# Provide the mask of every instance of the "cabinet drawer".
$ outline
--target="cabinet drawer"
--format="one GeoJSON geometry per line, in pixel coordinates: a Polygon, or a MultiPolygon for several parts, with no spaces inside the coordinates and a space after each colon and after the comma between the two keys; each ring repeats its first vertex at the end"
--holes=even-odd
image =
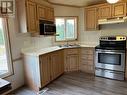
{"type": "Polygon", "coordinates": [[[66,52],[66,54],[79,54],[79,49],[67,49],[66,52]]]}
{"type": "Polygon", "coordinates": [[[94,64],[93,60],[89,60],[81,59],[81,64],[88,65],[94,65],[94,64]]]}
{"type": "Polygon", "coordinates": [[[85,60],[93,60],[93,55],[88,54],[86,55],[82,55],[82,57],[81,58],[85,60]]]}
{"type": "Polygon", "coordinates": [[[81,54],[94,54],[93,50],[91,49],[83,49],[81,52],[81,54]]]}

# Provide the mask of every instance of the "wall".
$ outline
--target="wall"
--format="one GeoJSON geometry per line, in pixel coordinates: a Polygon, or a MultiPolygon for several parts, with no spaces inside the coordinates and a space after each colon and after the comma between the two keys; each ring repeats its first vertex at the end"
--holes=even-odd
{"type": "Polygon", "coordinates": [[[13,65],[14,71],[14,75],[11,76],[6,78],[6,79],[12,83],[12,89],[15,89],[22,86],[23,84],[24,86],[24,75],[23,68],[23,64],[22,60],[18,59],[20,60],[14,61],[15,60],[21,57],[21,48],[23,48],[27,47],[31,45],[31,41],[30,34],[22,34],[18,33],[19,31],[18,32],[18,27],[16,23],[14,18],[12,18],[8,20],[9,30],[10,37],[11,47],[12,55],[13,65]],[[24,43],[26,43],[27,42],[26,46],[24,43]]]}

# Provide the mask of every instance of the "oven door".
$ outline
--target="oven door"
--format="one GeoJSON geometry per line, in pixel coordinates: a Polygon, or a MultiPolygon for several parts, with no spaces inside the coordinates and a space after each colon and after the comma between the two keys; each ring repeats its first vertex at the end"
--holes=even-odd
{"type": "Polygon", "coordinates": [[[96,68],[99,68],[112,70],[121,71],[125,71],[125,51],[123,50],[107,50],[97,49],[95,55],[95,64],[96,68]]]}

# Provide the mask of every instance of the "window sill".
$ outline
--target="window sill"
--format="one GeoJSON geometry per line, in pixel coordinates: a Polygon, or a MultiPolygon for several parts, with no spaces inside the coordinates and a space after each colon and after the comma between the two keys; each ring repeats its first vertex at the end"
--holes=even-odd
{"type": "Polygon", "coordinates": [[[13,75],[14,75],[13,71],[12,73],[7,73],[3,75],[0,75],[0,78],[4,79],[9,77],[13,75]]]}
{"type": "Polygon", "coordinates": [[[0,80],[0,94],[2,94],[6,92],[11,89],[11,83],[5,80],[1,79],[0,80]]]}

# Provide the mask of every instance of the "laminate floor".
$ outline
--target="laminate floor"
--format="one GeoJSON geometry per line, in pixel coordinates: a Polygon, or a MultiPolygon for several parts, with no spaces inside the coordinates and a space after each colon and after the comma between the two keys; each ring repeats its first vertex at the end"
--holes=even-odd
{"type": "MultiPolygon", "coordinates": [[[[42,95],[127,95],[127,82],[119,81],[112,80],[98,77],[94,77],[93,75],[87,74],[80,72],[73,72],[65,74],[47,86],[48,89],[49,87],[49,90],[42,95]]],[[[22,88],[13,93],[9,94],[10,95],[37,95],[34,92],[29,89],[25,87],[23,88],[22,88]]]]}

